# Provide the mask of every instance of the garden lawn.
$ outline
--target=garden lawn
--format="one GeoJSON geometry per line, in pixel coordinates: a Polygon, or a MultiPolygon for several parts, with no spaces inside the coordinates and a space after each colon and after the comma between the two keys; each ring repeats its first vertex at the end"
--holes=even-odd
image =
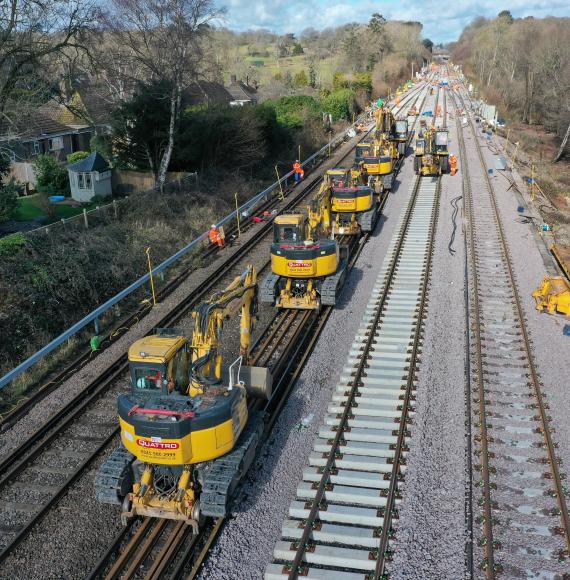
{"type": "Polygon", "coordinates": [[[80,207],[74,207],[69,205],[59,204],[54,204],[55,214],[53,218],[48,218],[41,206],[41,199],[39,194],[33,195],[19,198],[18,203],[18,208],[13,218],[14,220],[22,222],[27,221],[38,221],[42,223],[48,224],[62,219],[66,219],[82,213],[84,206],[88,211],[93,208],[98,204],[91,204],[80,207]]]}

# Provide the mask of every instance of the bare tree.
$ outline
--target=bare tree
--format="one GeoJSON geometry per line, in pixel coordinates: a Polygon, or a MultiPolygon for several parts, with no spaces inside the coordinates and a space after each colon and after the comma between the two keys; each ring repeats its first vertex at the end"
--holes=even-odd
{"type": "Polygon", "coordinates": [[[96,19],[98,10],[94,2],[90,0],[52,0],[44,2],[37,0],[0,0],[0,118],[6,122],[11,123],[15,121],[15,117],[21,116],[22,106],[30,101],[34,105],[44,102],[58,86],[58,76],[62,76],[62,63],[76,58],[78,53],[86,52],[83,34],[96,19]]]}
{"type": "Polygon", "coordinates": [[[170,117],[167,140],[159,166],[155,171],[156,182],[162,191],[175,144],[176,127],[180,114],[181,97],[183,88],[198,77],[203,46],[201,41],[210,31],[210,23],[221,14],[214,6],[213,0],[111,0],[110,9],[103,20],[112,40],[113,60],[107,58],[105,67],[112,74],[122,76],[128,82],[164,81],[170,85],[170,117]]]}

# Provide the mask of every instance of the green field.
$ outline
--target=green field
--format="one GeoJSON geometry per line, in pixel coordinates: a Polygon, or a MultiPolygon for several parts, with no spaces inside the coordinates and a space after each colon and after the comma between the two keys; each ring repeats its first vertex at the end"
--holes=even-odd
{"type": "MultiPolygon", "coordinates": [[[[309,63],[306,55],[302,55],[279,58],[275,56],[255,56],[247,55],[247,47],[239,47],[244,61],[253,69],[252,74],[258,81],[262,85],[270,84],[279,72],[282,76],[289,72],[293,78],[300,71],[304,69],[308,77],[309,71],[309,63]]],[[[317,76],[317,83],[321,86],[331,88],[334,73],[339,70],[339,56],[332,56],[323,60],[316,61],[315,65],[317,76]]]]}
{"type": "Polygon", "coordinates": [[[47,224],[74,216],[82,213],[84,207],[88,210],[94,208],[96,204],[90,204],[87,206],[77,207],[73,207],[68,205],[55,204],[55,213],[53,218],[49,219],[41,205],[41,201],[40,194],[33,195],[19,198],[18,203],[18,208],[13,219],[20,222],[37,220],[47,224]]]}

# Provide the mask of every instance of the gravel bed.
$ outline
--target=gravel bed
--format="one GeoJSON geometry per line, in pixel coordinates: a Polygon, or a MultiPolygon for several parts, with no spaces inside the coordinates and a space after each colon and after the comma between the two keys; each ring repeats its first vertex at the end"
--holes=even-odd
{"type": "Polygon", "coordinates": [[[18,579],[27,580],[31,578],[54,579],[85,577],[88,570],[92,569],[121,528],[118,506],[101,505],[95,500],[93,492],[93,481],[96,470],[108,454],[113,446],[111,446],[75,484],[57,507],[50,511],[41,524],[35,527],[28,537],[4,563],[0,572],[0,578],[14,580],[18,579]],[[41,549],[38,558],[38,545],[41,549]]]}
{"type": "MultiPolygon", "coordinates": [[[[454,176],[447,175],[442,178],[442,186],[432,265],[428,305],[415,406],[416,412],[411,428],[410,451],[407,457],[407,468],[399,520],[395,521],[396,537],[391,544],[394,554],[390,570],[393,579],[415,578],[462,579],[464,572],[466,456],[465,421],[465,385],[466,331],[464,289],[465,248],[461,212],[456,217],[457,229],[451,255],[448,248],[453,227],[451,200],[461,195],[461,173],[454,176]]],[[[448,125],[451,140],[450,149],[453,153],[458,146],[454,119],[450,119],[448,125]]]]}
{"type": "Polygon", "coordinates": [[[398,217],[406,203],[413,173],[412,160],[408,159],[399,176],[400,185],[387,201],[380,225],[365,247],[347,282],[340,304],[332,313],[319,339],[315,348],[257,460],[250,470],[240,498],[236,502],[235,512],[224,527],[201,573],[201,578],[231,579],[240,578],[260,578],[272,557],[274,544],[280,536],[281,525],[286,516],[290,502],[295,498],[296,489],[333,390],[339,379],[344,362],[366,306],[398,217]]]}
{"type": "MultiPolygon", "coordinates": [[[[570,457],[570,423],[568,419],[570,411],[570,394],[568,390],[570,371],[570,337],[563,335],[564,326],[570,322],[562,314],[550,315],[536,311],[532,293],[540,284],[546,272],[545,255],[540,253],[535,239],[536,233],[532,224],[521,223],[517,210],[519,203],[512,189],[507,191],[509,183],[495,172],[492,180],[496,193],[503,226],[509,247],[513,266],[516,276],[519,293],[527,320],[527,328],[533,344],[534,359],[543,385],[542,390],[549,408],[548,413],[552,417],[553,439],[558,445],[557,454],[562,462],[560,470],[563,475],[569,475],[570,457]]],[[[513,175],[527,204],[531,204],[527,189],[518,173],[514,170],[513,175]]],[[[488,148],[484,148],[484,156],[488,168],[494,167],[494,156],[488,148]]],[[[539,471],[548,471],[545,466],[539,471]]]]}

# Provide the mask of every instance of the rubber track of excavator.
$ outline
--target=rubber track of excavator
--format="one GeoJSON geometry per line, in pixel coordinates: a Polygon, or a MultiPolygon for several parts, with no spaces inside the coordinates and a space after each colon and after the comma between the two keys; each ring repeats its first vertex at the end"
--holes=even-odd
{"type": "Polygon", "coordinates": [[[247,425],[240,437],[237,446],[229,453],[207,464],[206,468],[201,468],[198,477],[202,486],[202,491],[200,497],[200,510],[203,515],[211,517],[223,517],[227,515],[232,496],[237,486],[243,478],[254,459],[256,451],[260,443],[264,427],[265,413],[250,413],[247,425]]]}
{"type": "Polygon", "coordinates": [[[279,279],[279,275],[272,273],[270,273],[262,282],[259,287],[260,291],[259,297],[262,303],[267,303],[274,304],[276,299],[276,289],[277,283],[279,279]]]}
{"type": "Polygon", "coordinates": [[[376,224],[379,213],[377,204],[376,207],[368,212],[364,212],[357,217],[358,221],[361,227],[362,232],[372,232],[376,224]]]}
{"type": "Polygon", "coordinates": [[[95,479],[95,491],[97,500],[101,503],[116,505],[121,505],[126,494],[131,491],[133,483],[133,475],[132,464],[135,458],[122,444],[114,450],[106,461],[100,466],[95,479]]]}
{"type": "Polygon", "coordinates": [[[336,304],[336,300],[341,291],[345,281],[347,273],[347,261],[343,260],[339,265],[338,271],[333,275],[326,278],[322,283],[320,291],[321,303],[322,305],[333,306],[336,304]]]}

